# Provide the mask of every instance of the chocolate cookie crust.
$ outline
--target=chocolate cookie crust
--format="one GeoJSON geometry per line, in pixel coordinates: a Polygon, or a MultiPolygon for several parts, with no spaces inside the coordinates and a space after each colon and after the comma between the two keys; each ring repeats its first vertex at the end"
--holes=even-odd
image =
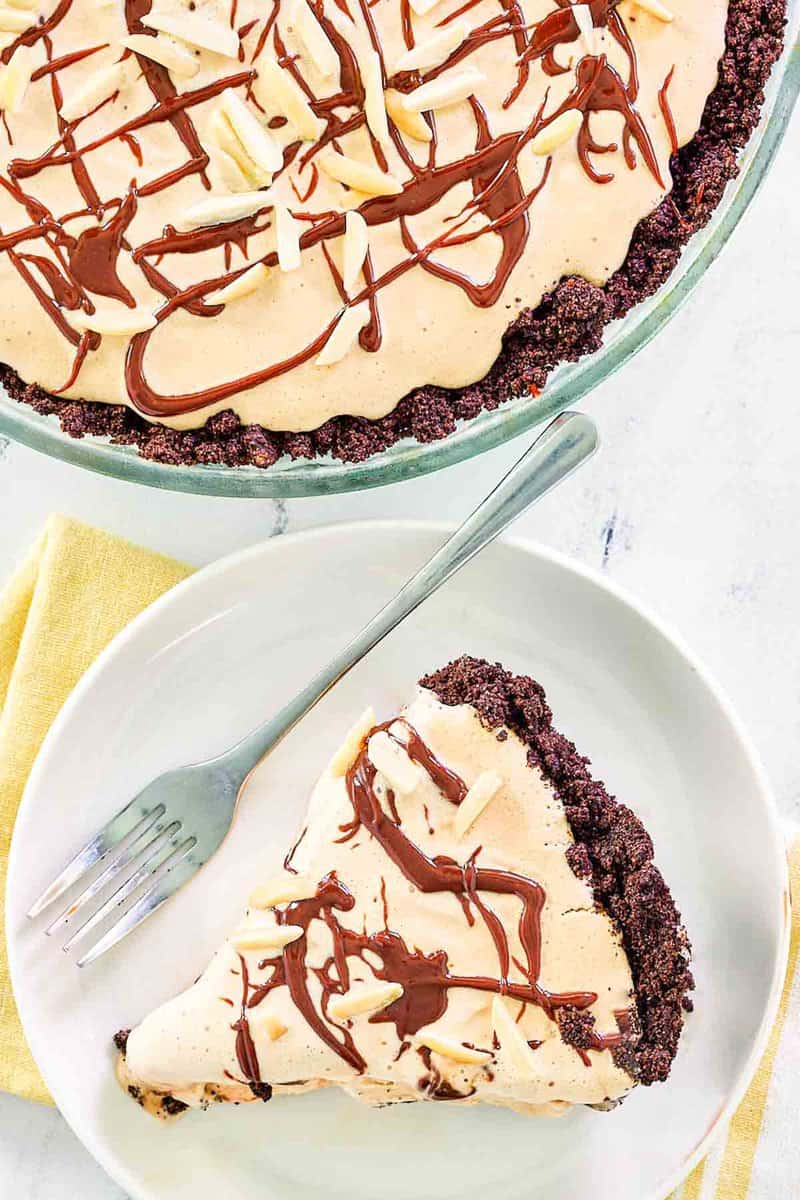
{"type": "Polygon", "coordinates": [[[115,444],[133,444],[144,458],[172,465],[214,464],[268,468],[286,454],[293,459],[330,455],[346,462],[361,462],[407,436],[426,443],[445,437],[455,429],[457,421],[474,417],[528,391],[538,395],[554,367],[599,349],[605,324],[621,317],[664,284],[689,239],[708,222],[727,184],[738,172],[736,157],[758,123],[766,80],[782,49],[786,10],[785,0],[731,0],[718,82],[708,99],[698,135],[671,159],[673,189],[656,210],[637,225],[624,264],[601,288],[576,275],[565,279],[532,310],[525,310],[506,332],[502,351],[490,372],[481,380],[459,391],[427,386],[409,393],[386,417],[376,421],[345,416],[333,418],[311,433],[274,432],[257,425],[244,426],[230,409],[209,419],[202,428],[182,432],[149,423],[127,407],[60,399],[35,385],[26,385],[11,367],[0,363],[0,380],[14,399],[30,404],[38,413],[56,415],[69,436],[108,436],[115,444]]]}
{"type": "MultiPolygon", "coordinates": [[[[640,1029],[620,1028],[631,1036],[624,1038],[617,1063],[645,1086],[666,1079],[677,1050],[685,1012],[693,1007],[688,993],[695,987],[689,964],[691,948],[677,909],[663,877],[654,864],[652,841],[636,815],[608,794],[603,784],[591,777],[588,760],[580,755],[571,741],[552,727],[552,715],[541,686],[528,676],[516,676],[496,664],[466,656],[419,680],[446,705],[471,704],[487,729],[511,729],[528,748],[528,760],[550,780],[563,804],[576,843],[568,853],[570,865],[577,876],[591,881],[596,900],[617,923],[630,964],[635,989],[640,1029]]],[[[585,1014],[562,1013],[562,1037],[578,1047],[591,1047],[591,1030],[580,1023],[585,1014]]]]}

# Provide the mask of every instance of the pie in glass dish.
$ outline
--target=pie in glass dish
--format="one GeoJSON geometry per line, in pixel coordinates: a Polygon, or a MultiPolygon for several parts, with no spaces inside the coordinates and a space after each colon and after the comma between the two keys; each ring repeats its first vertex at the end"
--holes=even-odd
{"type": "Polygon", "coordinates": [[[604,327],[664,283],[688,238],[709,219],[758,119],[763,85],[782,46],[785,0],[313,0],[28,0],[0,10],[0,275],[5,303],[0,349],[2,380],[11,396],[59,419],[69,435],[106,435],[159,462],[270,466],[284,455],[361,461],[404,437],[433,442],[481,411],[543,388],[553,367],[598,348],[604,327]]]}

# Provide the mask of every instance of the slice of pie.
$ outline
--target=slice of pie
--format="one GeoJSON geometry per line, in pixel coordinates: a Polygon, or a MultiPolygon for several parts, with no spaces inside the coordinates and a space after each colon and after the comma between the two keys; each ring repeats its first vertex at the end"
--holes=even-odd
{"type": "Polygon", "coordinates": [[[608,795],[570,741],[555,730],[542,688],[534,680],[466,656],[425,678],[402,715],[379,724],[369,710],[349,734],[314,789],[305,823],[281,874],[256,886],[240,924],[193,986],[117,1037],[119,1077],[134,1098],[159,1116],[216,1101],[240,1101],[334,1085],[367,1104],[428,1100],[505,1105],[527,1113],[553,1114],[576,1104],[610,1107],[636,1085],[667,1079],[693,986],[689,944],[674,902],[653,860],[652,842],[636,815],[608,795]]]}

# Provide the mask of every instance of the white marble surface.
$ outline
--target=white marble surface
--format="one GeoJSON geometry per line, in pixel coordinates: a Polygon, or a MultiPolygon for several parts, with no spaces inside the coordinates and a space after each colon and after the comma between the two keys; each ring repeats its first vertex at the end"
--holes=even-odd
{"type": "MultiPolygon", "coordinates": [[[[588,406],[600,425],[604,443],[601,454],[519,524],[515,531],[557,547],[630,587],[680,630],[726,686],[760,747],[784,813],[800,820],[800,692],[797,667],[800,657],[798,522],[800,515],[800,422],[797,356],[800,348],[800,119],[795,118],[778,164],[720,262],[669,328],[631,364],[592,396],[588,406]]],[[[436,476],[360,495],[283,503],[210,499],[151,491],[81,472],[0,441],[0,579],[23,554],[49,512],[57,508],[198,565],[265,537],[323,523],[381,516],[459,518],[472,508],[524,448],[520,441],[436,476]]],[[[94,1164],[55,1112],[0,1095],[0,1195],[22,1200],[109,1200],[122,1194],[94,1164]]],[[[778,1195],[756,1181],[751,1200],[778,1195]]]]}

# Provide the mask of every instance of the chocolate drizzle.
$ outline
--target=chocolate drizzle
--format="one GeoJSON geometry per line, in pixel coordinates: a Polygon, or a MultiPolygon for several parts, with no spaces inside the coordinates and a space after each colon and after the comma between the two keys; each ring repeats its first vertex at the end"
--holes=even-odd
{"type": "MultiPolygon", "coordinates": [[[[249,240],[270,224],[264,214],[182,234],[166,224],[162,236],[134,249],[124,242],[140,198],[161,192],[189,175],[197,175],[205,188],[208,161],[190,112],[227,89],[242,88],[254,104],[251,86],[258,61],[272,38],[276,59],[303,90],[324,128],[319,140],[301,152],[300,167],[311,166],[308,185],[296,194],[301,205],[312,200],[319,179],[314,158],[322,148],[336,149],[343,134],[365,126],[365,89],[356,55],[318,3],[313,6],[339,61],[338,91],[316,97],[302,71],[302,61],[287,53],[277,24],[281,0],[274,0],[257,36],[249,67],[197,88],[178,93],[166,69],[140,53],[135,57],[154,100],[149,110],[78,146],[81,120],[63,121],[58,71],[104,48],[98,44],[52,60],[50,38],[77,0],[61,0],[51,17],[23,33],[1,56],[8,63],[16,46],[44,39],[50,61],[34,77],[50,76],[60,135],[58,142],[34,158],[13,158],[7,169],[16,200],[27,203],[20,184],[53,167],[69,166],[88,211],[105,223],[69,240],[56,217],[49,213],[21,236],[68,246],[70,279],[44,290],[0,239],[34,296],[76,352],[68,386],[75,386],[83,360],[100,346],[99,336],[81,336],[62,315],[79,307],[94,311],[87,290],[133,308],[135,300],[118,275],[117,261],[121,252],[129,253],[150,286],[163,296],[155,329],[133,336],[128,348],[124,378],[131,403],[150,418],[176,416],[219,404],[289,372],[318,355],[337,325],[339,311],[305,347],[244,375],[182,394],[161,394],[147,381],[146,356],[152,337],[160,338],[171,316],[180,308],[199,318],[217,317],[223,309],[205,297],[236,278],[244,268],[231,271],[231,245],[246,253],[249,240]],[[126,141],[138,166],[144,159],[134,132],[168,121],[187,152],[186,161],[145,184],[132,183],[124,198],[101,200],[89,175],[87,155],[116,140],[126,141]],[[179,288],[159,267],[162,256],[176,253],[194,255],[221,246],[226,267],[218,274],[179,288]]],[[[407,271],[418,268],[462,290],[476,308],[497,305],[530,240],[533,224],[530,210],[549,179],[551,159],[544,163],[539,184],[526,191],[519,168],[519,154],[566,106],[580,109],[585,116],[579,139],[580,160],[588,177],[601,185],[613,177],[596,170],[591,157],[610,151],[592,140],[589,125],[593,112],[619,112],[625,121],[624,150],[628,167],[635,167],[632,141],[659,185],[664,186],[651,139],[635,107],[638,79],[635,49],[613,0],[591,0],[590,9],[596,26],[607,27],[626,53],[630,66],[626,82],[602,56],[585,55],[576,65],[576,86],[560,109],[545,117],[544,106],[528,124],[510,133],[493,134],[484,110],[474,97],[470,100],[476,128],[475,151],[451,162],[438,163],[434,116],[427,117],[434,133],[427,164],[418,165],[391,120],[390,137],[408,172],[400,194],[367,199],[358,208],[369,226],[396,223],[408,256],[379,275],[368,257],[361,291],[341,301],[345,306],[368,302],[371,319],[358,338],[363,353],[378,353],[383,341],[379,294],[407,271]],[[474,198],[461,215],[432,240],[419,244],[410,228],[410,219],[432,208],[460,184],[469,183],[474,198]],[[500,242],[499,256],[489,279],[480,283],[445,262],[440,252],[492,235],[500,242]]],[[[516,79],[503,104],[511,110],[530,79],[532,65],[539,61],[547,74],[564,72],[556,52],[579,42],[580,29],[567,0],[533,26],[527,26],[518,0],[499,0],[499,13],[473,28],[445,62],[425,71],[388,77],[376,24],[366,0],[358,4],[387,85],[405,91],[436,78],[497,38],[511,38],[517,58],[516,79]]],[[[344,217],[342,213],[310,212],[301,239],[302,250],[309,251],[343,235],[344,217]]],[[[129,33],[153,35],[145,23],[153,0],[125,0],[125,15],[129,33]]],[[[413,45],[414,36],[409,4],[401,0],[401,24],[406,45],[413,45]]],[[[377,166],[388,167],[383,148],[366,127],[377,166]]],[[[300,142],[286,147],[284,171],[300,151],[300,142]]],[[[441,23],[472,8],[469,0],[441,23]]],[[[278,261],[274,251],[261,259],[269,267],[278,261]]],[[[243,38],[255,30],[252,22],[238,31],[243,38]]],[[[236,5],[231,4],[231,27],[235,29],[236,5]]]]}
{"type": "Polygon", "coordinates": [[[240,1017],[231,1027],[236,1032],[235,1049],[240,1069],[247,1080],[256,1083],[261,1082],[260,1067],[256,1049],[250,1031],[246,1008],[249,988],[249,974],[245,959],[240,955],[242,986],[242,999],[240,1017]]]}
{"type": "Polygon", "coordinates": [[[665,122],[670,139],[671,149],[673,154],[677,153],[679,147],[675,123],[668,96],[668,91],[674,76],[675,68],[674,65],[669,72],[658,94],[660,108],[665,122]]]}
{"type": "MultiPolygon", "coordinates": [[[[188,173],[199,172],[206,188],[210,186],[204,173],[209,161],[186,109],[176,104],[177,92],[166,68],[143,55],[137,55],[138,62],[158,107],[164,113],[159,119],[167,118],[189,154],[189,162],[179,174],[171,172],[164,178],[163,187],[188,173]]],[[[129,33],[155,36],[143,23],[143,19],[152,10],[152,0],[125,0],[125,15],[129,33]]]]}
{"type": "MultiPolygon", "coordinates": [[[[635,140],[651,173],[661,188],[665,187],[651,138],[641,118],[632,103],[625,85],[616,71],[602,55],[596,58],[585,58],[578,64],[576,86],[547,123],[568,109],[577,109],[583,112],[584,117],[578,140],[579,155],[585,171],[596,183],[605,184],[612,181],[614,175],[598,173],[591,162],[590,153],[601,154],[617,149],[616,145],[605,147],[599,145],[591,137],[589,121],[591,113],[609,111],[617,112],[623,117],[627,137],[635,140]]],[[[629,168],[633,165],[628,157],[629,168]]]]}
{"type": "Polygon", "coordinates": [[[131,308],[135,307],[135,299],[119,278],[117,271],[117,261],[127,229],[136,214],[138,200],[132,187],[115,214],[106,224],[85,230],[69,247],[69,261],[72,275],[84,289],[119,300],[131,308]]]}
{"type": "Polygon", "coordinates": [[[35,265],[44,277],[58,305],[63,309],[74,310],[80,307],[81,299],[81,291],[68,279],[64,277],[58,267],[52,260],[40,255],[30,254],[19,254],[19,261],[35,265]]]}
{"type": "MultiPolygon", "coordinates": [[[[349,1028],[328,1017],[329,997],[350,989],[350,959],[364,961],[378,980],[402,984],[402,996],[370,1017],[371,1024],[392,1023],[401,1043],[441,1018],[447,1009],[449,991],[455,987],[500,994],[540,1008],[555,1022],[561,1009],[581,1014],[598,1000],[594,990],[554,994],[540,985],[541,951],[541,915],[546,893],[538,882],[506,870],[478,865],[480,847],[462,865],[447,857],[429,858],[403,831],[395,814],[384,810],[375,787],[377,771],[368,757],[367,742],[374,732],[387,731],[399,738],[397,724],[404,726],[407,752],[448,800],[458,805],[468,791],[462,779],[443,764],[410,724],[399,719],[376,727],[364,740],[345,778],[353,815],[342,841],[354,837],[360,828],[366,830],[414,888],[423,894],[452,893],[463,905],[469,924],[475,923],[469,908],[473,906],[495,943],[498,965],[497,976],[468,976],[451,973],[445,948],[428,954],[408,947],[400,934],[391,930],[384,878],[380,887],[385,927],[376,932],[349,930],[339,916],[352,911],[356,900],[334,871],[320,881],[313,898],[290,903],[276,914],[279,922],[302,928],[305,934],[286,946],[282,954],[257,963],[259,971],[270,972],[265,982],[254,985],[242,963],[243,1003],[240,1020],[235,1023],[237,1058],[246,1079],[258,1082],[258,1065],[249,1036],[247,1015],[277,988],[287,987],[293,1003],[313,1033],[356,1073],[364,1073],[367,1064],[349,1028]],[[507,931],[485,897],[502,894],[519,900],[518,936],[526,962],[512,961],[523,979],[510,979],[512,962],[507,931]],[[333,950],[321,968],[309,968],[307,961],[307,934],[314,921],[323,921],[330,932],[333,950]],[[308,984],[312,973],[322,990],[319,1006],[315,1003],[308,984]]],[[[460,1099],[465,1097],[443,1083],[428,1061],[423,1091],[434,1099],[460,1099]]]]}
{"type": "Polygon", "coordinates": [[[455,805],[460,804],[466,796],[468,790],[463,780],[438,759],[413,727],[403,720],[407,736],[404,744],[409,757],[423,767],[432,781],[446,799],[455,805]]]}

